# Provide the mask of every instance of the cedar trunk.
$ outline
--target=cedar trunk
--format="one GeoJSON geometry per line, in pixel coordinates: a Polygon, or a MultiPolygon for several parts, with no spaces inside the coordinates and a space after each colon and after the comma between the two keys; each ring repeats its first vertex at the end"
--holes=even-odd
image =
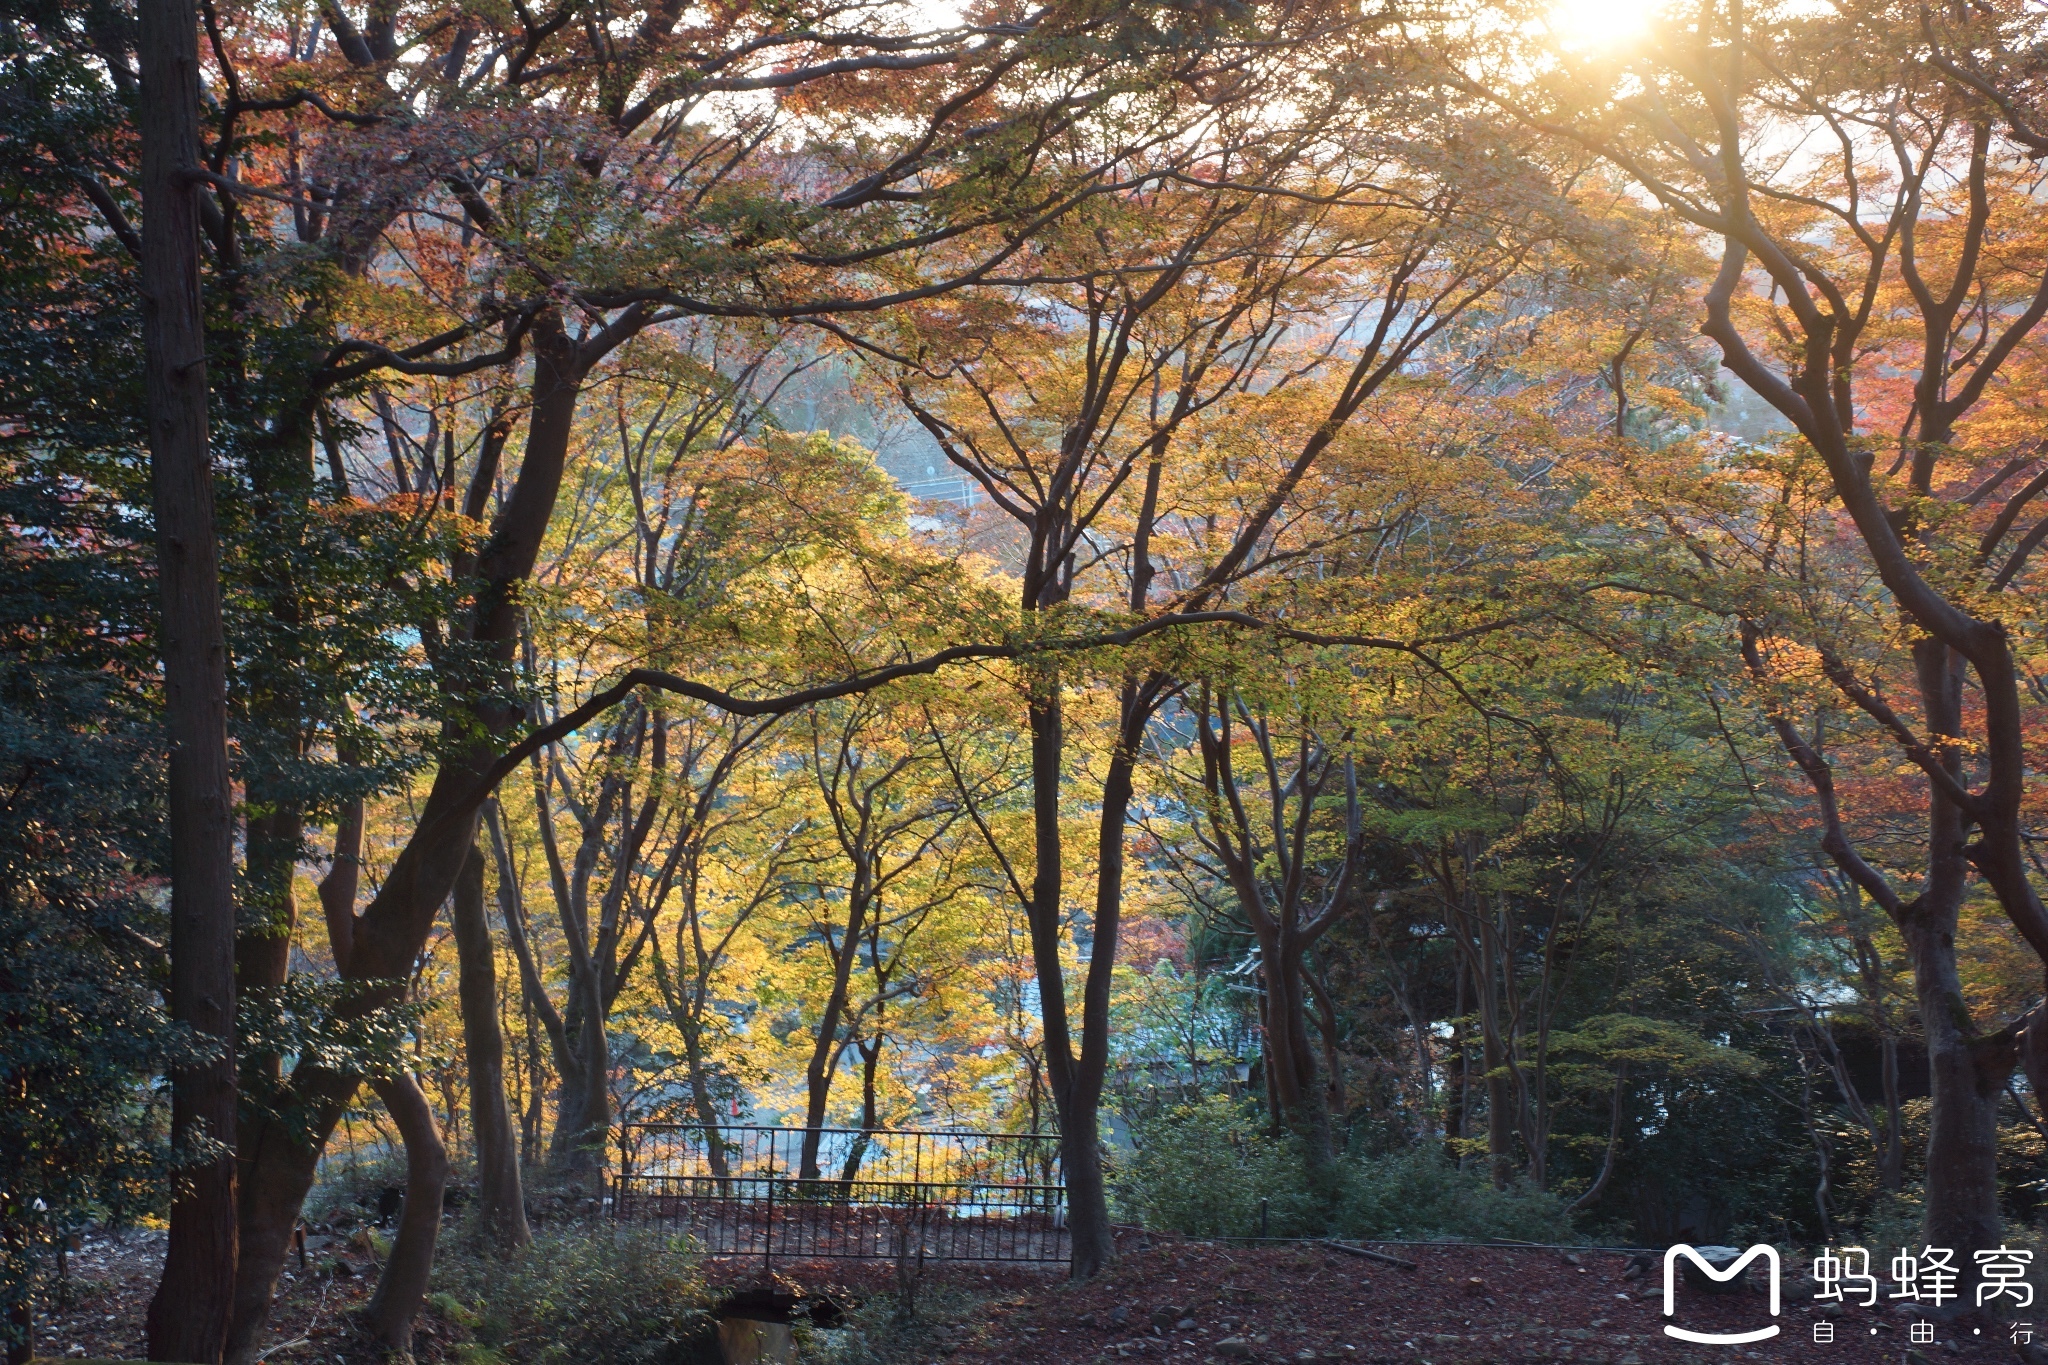
{"type": "Polygon", "coordinates": [[[143,0],[138,9],[143,240],[141,271],[149,440],[162,612],[161,633],[169,753],[167,799],[171,855],[171,1014],[212,1048],[211,1057],[173,1072],[172,1135],[181,1163],[173,1198],[167,1259],[147,1318],[151,1359],[210,1363],[221,1359],[227,1333],[237,1261],[234,999],[235,916],[231,789],[227,757],[226,664],[210,461],[197,199],[199,78],[195,12],[189,0],[143,0]]]}

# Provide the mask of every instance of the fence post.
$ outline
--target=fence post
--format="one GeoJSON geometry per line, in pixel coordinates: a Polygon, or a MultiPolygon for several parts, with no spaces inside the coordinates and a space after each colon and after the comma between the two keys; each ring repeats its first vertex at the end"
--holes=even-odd
{"type": "Polygon", "coordinates": [[[627,1124],[621,1123],[618,1132],[619,1162],[617,1174],[614,1181],[613,1216],[615,1221],[624,1221],[630,1165],[629,1131],[627,1124]]]}
{"type": "Polygon", "coordinates": [[[775,1185],[774,1164],[771,1146],[771,1158],[767,1166],[766,1185],[766,1221],[764,1233],[764,1269],[772,1269],[773,1241],[775,1218],[775,1185]]]}

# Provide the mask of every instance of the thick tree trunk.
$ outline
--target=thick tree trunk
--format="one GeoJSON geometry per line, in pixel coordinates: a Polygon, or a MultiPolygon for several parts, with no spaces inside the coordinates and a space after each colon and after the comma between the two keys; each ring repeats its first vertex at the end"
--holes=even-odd
{"type": "MultiPolygon", "coordinates": [[[[1334,1193],[1333,1149],[1327,1078],[1321,1074],[1308,1033],[1305,975],[1299,948],[1284,928],[1262,950],[1271,954],[1266,961],[1267,1010],[1274,1095],[1279,1105],[1276,1118],[1281,1128],[1298,1142],[1311,1189],[1326,1195],[1334,1193]]],[[[1284,905],[1279,913],[1291,919],[1297,911],[1284,905]]]]}
{"type": "MultiPolygon", "coordinates": [[[[244,1126],[238,1146],[240,1185],[238,1220],[241,1253],[225,1356],[230,1365],[248,1365],[257,1355],[268,1307],[298,1220],[298,1212],[315,1176],[321,1146],[357,1089],[355,1079],[302,1068],[292,1077],[292,1091],[306,1103],[317,1137],[311,1142],[294,1126],[266,1116],[244,1126]]],[[[364,810],[361,798],[347,802],[337,817],[332,862],[317,890],[335,962],[345,964],[352,943],[355,899],[359,887],[364,810]]]]}
{"type": "Polygon", "coordinates": [[[1959,1025],[1956,1009],[1962,1000],[1951,928],[1946,936],[1936,932],[1913,935],[1916,979],[1927,1043],[1931,1081],[1924,1236],[1929,1245],[1956,1248],[1965,1288],[1975,1283],[1975,1264],[1967,1259],[1970,1252],[2004,1245],[1998,1194],[1998,1111],[2016,1059],[2016,1048],[2000,1040],[1974,1037],[1959,1025]]]}
{"type": "MultiPolygon", "coordinates": [[[[535,324],[531,414],[519,476],[475,569],[485,583],[474,609],[472,637],[493,664],[510,664],[518,631],[517,589],[531,571],[561,486],[581,383],[596,356],[579,352],[552,314],[535,324]]],[[[345,979],[396,983],[405,980],[476,838],[480,782],[497,752],[495,745],[471,742],[456,749],[437,772],[413,835],[395,859],[369,906],[353,922],[345,979]]],[[[300,1208],[323,1149],[358,1079],[316,1071],[294,1076],[293,1089],[312,1114],[310,1142],[270,1121],[243,1166],[246,1191],[255,1205],[242,1210],[243,1253],[233,1285],[234,1322],[228,1336],[237,1362],[253,1357],[300,1208]]],[[[503,704],[490,678],[451,677],[446,687],[468,713],[444,726],[444,738],[460,746],[481,726],[495,735],[520,721],[520,711],[503,704]]],[[[365,995],[354,1008],[368,1009],[394,1002],[390,989],[365,995]]]]}
{"type": "Polygon", "coordinates": [[[407,1158],[407,1187],[395,1240],[364,1318],[372,1335],[393,1355],[410,1360],[413,1323],[427,1292],[450,1167],[428,1100],[410,1076],[401,1074],[371,1083],[399,1128],[407,1158]]]}
{"type": "Polygon", "coordinates": [[[492,1250],[510,1253],[531,1243],[531,1234],[525,1214],[518,1151],[504,1084],[504,1045],[498,1014],[498,994],[493,949],[484,907],[484,857],[474,845],[453,892],[451,907],[459,958],[459,994],[464,1026],[477,1171],[476,1222],[481,1237],[492,1250]]]}
{"type": "Polygon", "coordinates": [[[357,1088],[356,1078],[302,1069],[292,1075],[292,1091],[309,1113],[310,1133],[275,1119],[265,1120],[242,1134],[239,1233],[241,1255],[234,1289],[232,1321],[224,1354],[228,1365],[251,1365],[261,1348],[261,1339],[278,1276],[284,1265],[303,1202],[314,1181],[322,1149],[357,1088]]]}
{"type": "Polygon", "coordinates": [[[564,1022],[564,1051],[557,1061],[561,1076],[557,1124],[550,1146],[550,1169],[555,1178],[585,1185],[600,1178],[611,1117],[611,1098],[609,1088],[609,1047],[604,1006],[594,967],[587,972],[571,972],[569,1000],[564,1022]]]}
{"type": "Polygon", "coordinates": [[[1107,1208],[1106,1183],[1099,1137],[1099,1099],[1082,1096],[1072,1098],[1061,1108],[1061,1161],[1067,1201],[1071,1278],[1090,1278],[1108,1268],[1114,1256],[1114,1239],[1107,1208]]]}
{"type": "MultiPolygon", "coordinates": [[[[1927,874],[1920,895],[1900,911],[1901,928],[1911,951],[1920,1015],[1929,1057],[1931,1094],[1923,1234],[1928,1244],[1956,1249],[1961,1291],[1968,1296],[1978,1277],[1971,1253],[2004,1245],[1998,1200],[1997,1155],[1998,1109],[2019,1054],[2011,1036],[1977,1036],[1958,973],[1955,941],[1969,870],[1964,848],[1964,812],[1936,789],[1928,798],[1929,842],[1927,874]]],[[[1924,711],[1934,736],[1959,736],[1962,710],[1960,659],[1938,640],[1922,639],[1913,650],[1924,711]]],[[[1957,750],[1951,747],[1947,765],[1960,772],[1957,750]]]]}
{"type": "Polygon", "coordinates": [[[169,753],[167,797],[171,874],[171,1015],[214,1049],[212,1057],[173,1073],[172,1140],[180,1158],[165,1266],[147,1317],[151,1359],[211,1363],[221,1358],[228,1330],[238,1253],[236,1202],[235,908],[231,785],[227,758],[226,670],[207,414],[208,393],[201,297],[197,185],[200,82],[194,9],[189,0],[142,0],[138,8],[143,245],[141,269],[149,439],[162,613],[161,638],[169,753]]]}

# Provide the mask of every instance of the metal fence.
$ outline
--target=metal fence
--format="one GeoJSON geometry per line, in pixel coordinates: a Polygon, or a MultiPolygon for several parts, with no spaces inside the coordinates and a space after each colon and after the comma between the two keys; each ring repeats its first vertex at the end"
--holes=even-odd
{"type": "Polygon", "coordinates": [[[1030,1262],[1067,1260],[1066,1204],[1056,1135],[950,1131],[876,1131],[647,1123],[624,1125],[617,1131],[612,1213],[619,1220],[667,1227],[691,1235],[709,1255],[796,1261],[817,1258],[924,1259],[1030,1262]]]}

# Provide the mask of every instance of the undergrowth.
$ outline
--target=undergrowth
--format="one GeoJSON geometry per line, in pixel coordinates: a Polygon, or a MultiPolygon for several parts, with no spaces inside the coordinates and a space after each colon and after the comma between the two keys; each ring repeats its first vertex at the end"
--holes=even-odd
{"type": "Polygon", "coordinates": [[[457,1337],[451,1355],[463,1365],[565,1365],[597,1361],[616,1365],[715,1365],[718,1355],[709,1292],[696,1260],[680,1240],[629,1228],[574,1229],[542,1233],[522,1252],[504,1259],[467,1249],[456,1236],[437,1258],[429,1305],[457,1337]]]}
{"type": "Polygon", "coordinates": [[[1116,1164],[1112,1179],[1118,1217],[1150,1228],[1199,1236],[1353,1237],[1425,1240],[1476,1240],[1500,1238],[1549,1243],[1581,1240],[1556,1196],[1521,1184],[1497,1191],[1482,1173],[1462,1170],[1433,1151],[1420,1149],[1380,1158],[1341,1158],[1319,1188],[1311,1188],[1304,1174],[1307,1166],[1291,1140],[1267,1135],[1239,1103],[1216,1096],[1149,1124],[1139,1151],[1116,1164]]]}

